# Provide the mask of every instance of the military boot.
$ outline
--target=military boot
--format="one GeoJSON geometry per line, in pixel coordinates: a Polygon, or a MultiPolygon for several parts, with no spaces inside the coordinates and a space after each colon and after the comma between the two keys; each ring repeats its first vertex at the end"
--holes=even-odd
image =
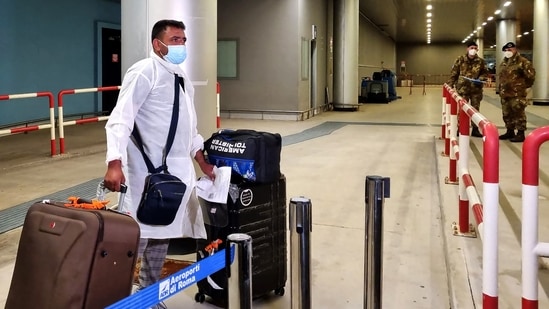
{"type": "Polygon", "coordinates": [[[524,130],[518,130],[517,135],[509,140],[512,142],[524,142],[525,139],[524,130]]]}
{"type": "Polygon", "coordinates": [[[473,127],[472,131],[471,132],[471,136],[476,137],[483,137],[483,136],[480,132],[478,128],[479,127],[473,127]]]}
{"type": "Polygon", "coordinates": [[[510,139],[515,137],[515,133],[514,130],[510,129],[507,129],[507,132],[504,134],[499,136],[499,139],[502,140],[510,139]]]}

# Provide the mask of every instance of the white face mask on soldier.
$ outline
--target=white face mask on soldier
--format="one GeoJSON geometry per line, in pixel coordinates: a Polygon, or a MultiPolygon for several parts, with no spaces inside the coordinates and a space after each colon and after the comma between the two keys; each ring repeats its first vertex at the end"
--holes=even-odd
{"type": "Polygon", "coordinates": [[[478,51],[475,49],[470,49],[469,51],[468,49],[468,53],[470,56],[474,56],[477,55],[478,51]]]}
{"type": "Polygon", "coordinates": [[[504,53],[504,57],[507,58],[511,58],[513,56],[513,52],[511,51],[505,51],[504,53]]]}

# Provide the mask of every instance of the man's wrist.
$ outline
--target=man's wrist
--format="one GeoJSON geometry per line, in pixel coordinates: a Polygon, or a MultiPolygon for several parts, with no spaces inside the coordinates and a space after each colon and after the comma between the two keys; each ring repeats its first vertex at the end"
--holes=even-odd
{"type": "Polygon", "coordinates": [[[121,166],[121,160],[117,159],[109,161],[107,165],[108,165],[108,168],[112,168],[116,167],[120,168],[121,166]]]}
{"type": "Polygon", "coordinates": [[[205,158],[204,154],[202,150],[198,150],[195,155],[195,157],[194,157],[197,163],[201,165],[205,163],[207,163],[205,159],[205,158]]]}

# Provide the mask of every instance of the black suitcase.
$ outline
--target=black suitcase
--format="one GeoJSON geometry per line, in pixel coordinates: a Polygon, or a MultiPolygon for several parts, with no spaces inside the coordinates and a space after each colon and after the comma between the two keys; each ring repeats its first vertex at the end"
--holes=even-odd
{"type": "MultiPolygon", "coordinates": [[[[286,216],[286,181],[283,174],[279,180],[271,183],[263,184],[246,182],[239,184],[235,200],[230,195],[226,204],[209,203],[209,209],[215,209],[216,216],[210,216],[210,222],[206,227],[208,235],[208,240],[198,242],[197,261],[202,259],[216,252],[205,249],[219,239],[223,242],[218,249],[225,248],[226,239],[229,234],[236,233],[244,233],[252,236],[252,297],[257,298],[274,291],[275,294],[282,296],[287,278],[287,248],[286,237],[287,233],[286,216]],[[224,213],[228,214],[226,218],[222,218],[224,213]]],[[[196,302],[203,302],[206,294],[212,298],[214,304],[225,307],[227,299],[227,280],[225,270],[223,269],[198,282],[198,292],[195,297],[196,302]]]]}
{"type": "Polygon", "coordinates": [[[213,134],[209,139],[204,142],[204,148],[210,163],[219,167],[224,166],[232,166],[233,175],[237,178],[246,180],[251,182],[268,183],[276,182],[280,178],[281,136],[277,133],[262,132],[253,130],[240,129],[238,130],[222,130],[213,134]]]}

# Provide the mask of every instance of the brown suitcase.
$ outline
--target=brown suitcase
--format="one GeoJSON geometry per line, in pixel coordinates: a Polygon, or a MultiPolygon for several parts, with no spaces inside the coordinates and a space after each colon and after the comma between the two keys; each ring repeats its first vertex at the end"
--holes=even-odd
{"type": "Polygon", "coordinates": [[[110,210],[88,210],[41,203],[35,203],[30,208],[25,219],[18,249],[13,276],[5,309],[21,309],[25,308],[42,309],[95,309],[104,308],[130,295],[140,233],[138,224],[129,216],[110,210]]]}

